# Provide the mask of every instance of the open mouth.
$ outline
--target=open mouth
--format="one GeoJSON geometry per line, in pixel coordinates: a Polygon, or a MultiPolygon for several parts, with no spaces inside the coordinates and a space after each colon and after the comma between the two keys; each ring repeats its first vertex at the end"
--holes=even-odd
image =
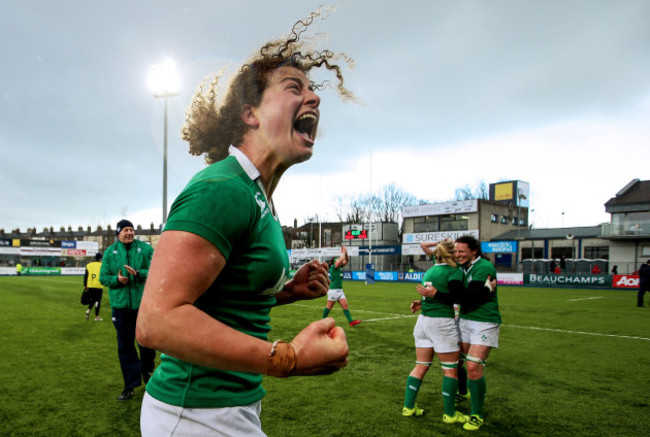
{"type": "Polygon", "coordinates": [[[293,127],[300,135],[302,137],[310,142],[314,142],[316,134],[318,122],[318,118],[315,114],[311,113],[307,113],[300,116],[294,123],[293,127]]]}

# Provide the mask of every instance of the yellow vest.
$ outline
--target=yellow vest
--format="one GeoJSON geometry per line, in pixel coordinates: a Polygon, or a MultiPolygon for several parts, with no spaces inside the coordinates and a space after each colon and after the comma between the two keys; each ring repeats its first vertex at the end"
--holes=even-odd
{"type": "Polygon", "coordinates": [[[102,289],[103,287],[99,279],[100,271],[102,263],[100,262],[90,262],[86,267],[88,274],[87,280],[86,287],[91,288],[97,288],[102,289]]]}

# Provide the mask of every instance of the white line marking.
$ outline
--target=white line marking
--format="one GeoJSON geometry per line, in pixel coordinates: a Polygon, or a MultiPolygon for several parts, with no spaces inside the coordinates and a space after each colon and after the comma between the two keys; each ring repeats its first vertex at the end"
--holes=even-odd
{"type": "Polygon", "coordinates": [[[567,300],[569,302],[575,301],[588,300],[601,299],[605,298],[603,296],[599,296],[597,297],[579,298],[575,299],[571,299],[567,300]]]}
{"type": "MultiPolygon", "coordinates": [[[[411,315],[407,315],[396,313],[379,312],[377,311],[363,310],[354,308],[349,310],[352,312],[357,313],[357,312],[364,313],[383,314],[393,316],[392,318],[409,317],[414,317],[411,315]]],[[[315,308],[323,308],[323,306],[308,305],[296,303],[293,303],[292,305],[304,307],[315,308]]],[[[333,309],[337,309],[341,310],[340,305],[336,305],[333,309]]]]}
{"type": "Polygon", "coordinates": [[[380,321],[397,319],[410,318],[414,318],[418,316],[416,315],[401,315],[403,316],[389,317],[384,318],[368,319],[363,319],[363,323],[370,322],[380,321]]]}
{"type": "Polygon", "coordinates": [[[579,331],[574,331],[558,329],[549,328],[533,327],[522,326],[516,325],[505,325],[505,324],[501,326],[515,328],[536,330],[567,333],[574,334],[587,335],[598,336],[619,338],[636,339],[641,340],[650,341],[650,338],[631,336],[620,335],[606,334],[587,332],[579,331]]]}
{"type": "MultiPolygon", "coordinates": [[[[563,333],[585,335],[617,338],[634,339],[646,341],[650,341],[650,338],[634,336],[619,335],[595,333],[591,332],[577,331],[529,326],[502,324],[503,327],[555,332],[559,332],[563,333]]],[[[363,323],[397,319],[414,318],[418,317],[418,314],[408,315],[364,310],[354,310],[354,312],[359,312],[390,315],[391,317],[368,319],[363,319],[363,323]]],[[[292,305],[314,308],[320,308],[314,305],[309,305],[294,303],[292,305]]],[[[594,297],[598,299],[602,297],[594,297]]]]}

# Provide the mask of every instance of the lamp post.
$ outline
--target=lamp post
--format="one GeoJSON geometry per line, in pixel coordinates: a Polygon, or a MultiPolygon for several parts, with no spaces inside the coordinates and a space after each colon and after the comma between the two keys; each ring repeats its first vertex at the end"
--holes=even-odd
{"type": "Polygon", "coordinates": [[[517,265],[517,270],[518,272],[519,260],[519,256],[522,251],[521,244],[520,230],[521,228],[521,201],[527,199],[524,193],[520,191],[518,194],[518,205],[517,228],[517,261],[516,259],[517,265]]]}
{"type": "Polygon", "coordinates": [[[176,70],[176,64],[173,60],[169,59],[164,62],[151,66],[149,71],[148,82],[150,88],[155,98],[163,98],[164,102],[164,128],[163,161],[162,223],[163,227],[167,220],[167,153],[168,109],[168,98],[179,95],[179,79],[176,70]]]}
{"type": "MultiPolygon", "coordinates": [[[[529,212],[529,214],[527,216],[527,227],[529,230],[532,229],[532,226],[530,222],[531,220],[531,216],[535,209],[531,209],[529,212]]],[[[531,239],[532,249],[532,258],[535,259],[535,240],[533,239],[531,239]]]]}
{"type": "Polygon", "coordinates": [[[521,217],[520,215],[521,209],[521,201],[527,199],[527,198],[524,194],[520,192],[518,195],[518,214],[517,221],[518,219],[517,226],[517,232],[518,230],[517,236],[518,241],[520,238],[521,217]]]}
{"type": "Polygon", "coordinates": [[[313,233],[314,217],[309,217],[308,220],[310,224],[310,233],[309,248],[313,248],[315,247],[313,239],[314,235],[313,233]]]}

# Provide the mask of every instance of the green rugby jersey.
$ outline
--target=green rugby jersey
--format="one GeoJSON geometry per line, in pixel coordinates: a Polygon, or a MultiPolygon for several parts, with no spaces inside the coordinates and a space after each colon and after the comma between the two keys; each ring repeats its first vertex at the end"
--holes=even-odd
{"type": "Polygon", "coordinates": [[[449,282],[454,280],[463,281],[463,275],[460,269],[451,266],[447,264],[436,264],[427,270],[423,276],[422,283],[430,282],[437,290],[436,296],[432,298],[423,297],[422,300],[421,314],[430,317],[454,318],[454,313],[453,306],[441,300],[448,300],[439,294],[448,295],[451,293],[449,285],[449,282]]]}
{"type": "Polygon", "coordinates": [[[343,288],[343,278],[342,269],[335,266],[334,262],[330,267],[329,274],[330,272],[330,278],[331,282],[329,288],[334,290],[343,288]]]}
{"type": "MultiPolygon", "coordinates": [[[[283,288],[289,268],[289,261],[281,227],[274,215],[260,186],[252,178],[259,174],[247,158],[239,153],[241,162],[233,155],[200,171],[188,184],[172,205],[168,221],[164,229],[190,232],[205,238],[217,247],[226,259],[226,266],[209,288],[195,303],[196,307],[223,323],[241,332],[266,340],[269,329],[270,310],[276,303],[275,294],[283,288]]],[[[155,398],[168,404],[190,408],[212,408],[247,405],[259,400],[266,394],[261,385],[263,375],[241,372],[225,371],[193,364],[162,354],[160,364],[146,387],[148,393],[155,398]]]]}
{"type": "Polygon", "coordinates": [[[499,310],[497,288],[492,292],[488,292],[484,284],[489,276],[493,279],[497,280],[497,273],[492,263],[482,258],[477,258],[467,269],[461,268],[463,272],[465,289],[464,298],[460,301],[468,304],[461,303],[460,312],[460,318],[482,322],[496,323],[498,324],[502,323],[500,311],[499,310]]]}

